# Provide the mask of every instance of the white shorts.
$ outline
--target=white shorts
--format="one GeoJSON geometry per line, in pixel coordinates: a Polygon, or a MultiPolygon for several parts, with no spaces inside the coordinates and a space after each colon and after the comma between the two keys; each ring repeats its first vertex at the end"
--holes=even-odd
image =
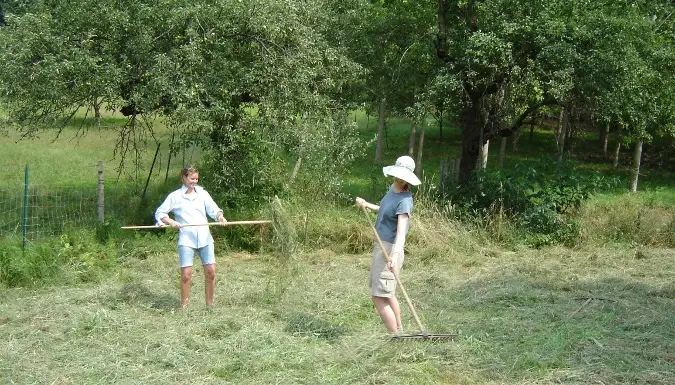
{"type": "Polygon", "coordinates": [[[215,264],[215,256],[214,245],[212,242],[211,244],[200,248],[194,248],[186,246],[178,245],[179,263],[181,268],[191,266],[193,265],[195,251],[198,253],[202,262],[202,265],[215,264]]]}

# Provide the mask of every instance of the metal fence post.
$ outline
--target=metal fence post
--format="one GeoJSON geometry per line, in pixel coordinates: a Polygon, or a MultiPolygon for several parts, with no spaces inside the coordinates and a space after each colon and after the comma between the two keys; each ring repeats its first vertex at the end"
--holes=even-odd
{"type": "Polygon", "coordinates": [[[23,198],[23,207],[22,230],[22,249],[25,250],[27,241],[27,222],[28,206],[29,172],[29,168],[27,163],[25,166],[24,197],[23,198]]]}
{"type": "Polygon", "coordinates": [[[103,224],[104,221],[104,180],[103,173],[104,169],[102,160],[98,160],[98,176],[97,199],[97,207],[98,221],[103,224]]]}

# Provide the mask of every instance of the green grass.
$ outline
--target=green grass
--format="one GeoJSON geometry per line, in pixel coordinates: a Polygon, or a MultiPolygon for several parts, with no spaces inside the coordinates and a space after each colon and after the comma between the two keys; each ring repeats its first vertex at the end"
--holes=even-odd
{"type": "MultiPolygon", "coordinates": [[[[394,162],[397,157],[408,153],[408,147],[410,131],[410,120],[401,118],[392,118],[387,121],[387,130],[382,165],[374,165],[375,143],[368,149],[364,160],[355,164],[352,171],[346,177],[345,190],[349,195],[369,194],[373,198],[381,196],[382,186],[377,185],[382,179],[381,167],[394,162]]],[[[459,158],[461,145],[459,128],[449,122],[444,122],[443,141],[441,141],[438,123],[433,119],[428,119],[424,142],[421,174],[423,182],[437,184],[441,161],[459,158]]],[[[605,160],[597,156],[586,157],[585,154],[595,154],[601,151],[601,146],[595,134],[586,134],[572,143],[572,160],[582,156],[589,158],[580,164],[579,168],[585,170],[595,170],[607,176],[617,177],[622,186],[609,196],[623,195],[628,189],[632,156],[631,150],[624,148],[621,154],[620,167],[613,171],[610,160],[605,160]]],[[[512,149],[512,137],[508,138],[503,168],[511,168],[518,164],[534,165],[543,157],[550,157],[556,154],[554,134],[551,129],[537,127],[530,137],[529,126],[524,128],[518,142],[518,151],[512,149]]],[[[675,175],[674,171],[642,167],[638,187],[640,194],[650,196],[649,200],[654,200],[665,203],[671,207],[675,206],[675,175]]],[[[376,132],[377,118],[359,113],[356,117],[364,140],[371,140],[376,132]]],[[[495,138],[490,143],[487,168],[491,170],[499,169],[500,138],[495,138]]],[[[413,158],[417,160],[417,144],[413,158]]]]}
{"type": "MultiPolygon", "coordinates": [[[[133,153],[127,154],[124,171],[118,176],[118,171],[122,158],[119,152],[114,152],[120,137],[120,128],[127,120],[121,115],[108,113],[103,118],[100,127],[96,127],[91,119],[82,124],[81,118],[76,118],[66,126],[58,137],[56,130],[39,132],[34,138],[22,137],[22,133],[12,130],[8,131],[6,136],[0,138],[0,151],[3,155],[2,165],[4,171],[0,177],[0,183],[6,186],[22,186],[25,178],[25,165],[29,167],[29,180],[31,184],[69,185],[80,184],[87,186],[96,185],[98,176],[97,167],[99,160],[104,162],[104,174],[106,182],[111,186],[118,181],[145,183],[159,142],[160,152],[151,179],[152,183],[163,183],[166,175],[171,137],[165,126],[159,123],[155,124],[154,131],[155,138],[147,138],[146,147],[139,150],[140,164],[136,167],[133,153]]],[[[185,158],[185,162],[197,162],[199,158],[199,151],[189,148],[172,157],[169,172],[169,178],[176,179],[185,158]]]]}
{"type": "MultiPolygon", "coordinates": [[[[420,251],[411,252],[402,277],[425,326],[433,333],[459,333],[454,342],[388,342],[367,294],[368,254],[338,254],[326,249],[303,252],[294,262],[293,273],[266,255],[242,253],[218,248],[217,306],[209,312],[204,308],[202,270],[195,268],[192,305],[186,312],[178,309],[178,275],[172,243],[143,258],[127,258],[116,274],[95,285],[2,290],[0,309],[0,377],[6,383],[97,383],[362,384],[469,384],[630,383],[669,384],[675,379],[674,350],[675,255],[672,250],[648,250],[639,258],[631,248],[517,250],[511,251],[490,247],[465,255],[446,253],[427,263],[415,257],[420,251]]],[[[403,303],[405,327],[412,332],[416,327],[403,303]]]]}

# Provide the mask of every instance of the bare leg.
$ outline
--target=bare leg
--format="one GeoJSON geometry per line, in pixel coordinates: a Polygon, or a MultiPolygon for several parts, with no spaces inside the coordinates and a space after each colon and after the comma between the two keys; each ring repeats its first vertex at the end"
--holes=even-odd
{"type": "Polygon", "coordinates": [[[181,302],[182,308],[187,308],[189,301],[191,285],[192,266],[181,267],[181,302]]]}
{"type": "Polygon", "coordinates": [[[392,307],[390,302],[390,298],[380,297],[373,296],[372,299],[378,314],[382,320],[385,326],[390,333],[395,333],[397,330],[397,320],[396,315],[392,307]]]}
{"type": "Polygon", "coordinates": [[[212,307],[214,302],[215,280],[215,264],[208,264],[203,266],[205,279],[205,293],[206,303],[207,307],[212,307]]]}
{"type": "Polygon", "coordinates": [[[397,331],[402,329],[402,325],[400,309],[399,303],[396,297],[394,296],[395,297],[388,298],[390,307],[394,313],[397,327],[397,331]]]}

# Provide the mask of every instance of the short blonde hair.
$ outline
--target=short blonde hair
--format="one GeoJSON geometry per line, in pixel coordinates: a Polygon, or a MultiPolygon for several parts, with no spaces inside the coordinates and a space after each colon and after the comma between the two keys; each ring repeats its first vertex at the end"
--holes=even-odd
{"type": "Polygon", "coordinates": [[[180,173],[180,178],[186,177],[190,175],[190,174],[197,173],[198,175],[199,171],[196,168],[192,166],[187,165],[185,166],[184,166],[180,173]]]}

